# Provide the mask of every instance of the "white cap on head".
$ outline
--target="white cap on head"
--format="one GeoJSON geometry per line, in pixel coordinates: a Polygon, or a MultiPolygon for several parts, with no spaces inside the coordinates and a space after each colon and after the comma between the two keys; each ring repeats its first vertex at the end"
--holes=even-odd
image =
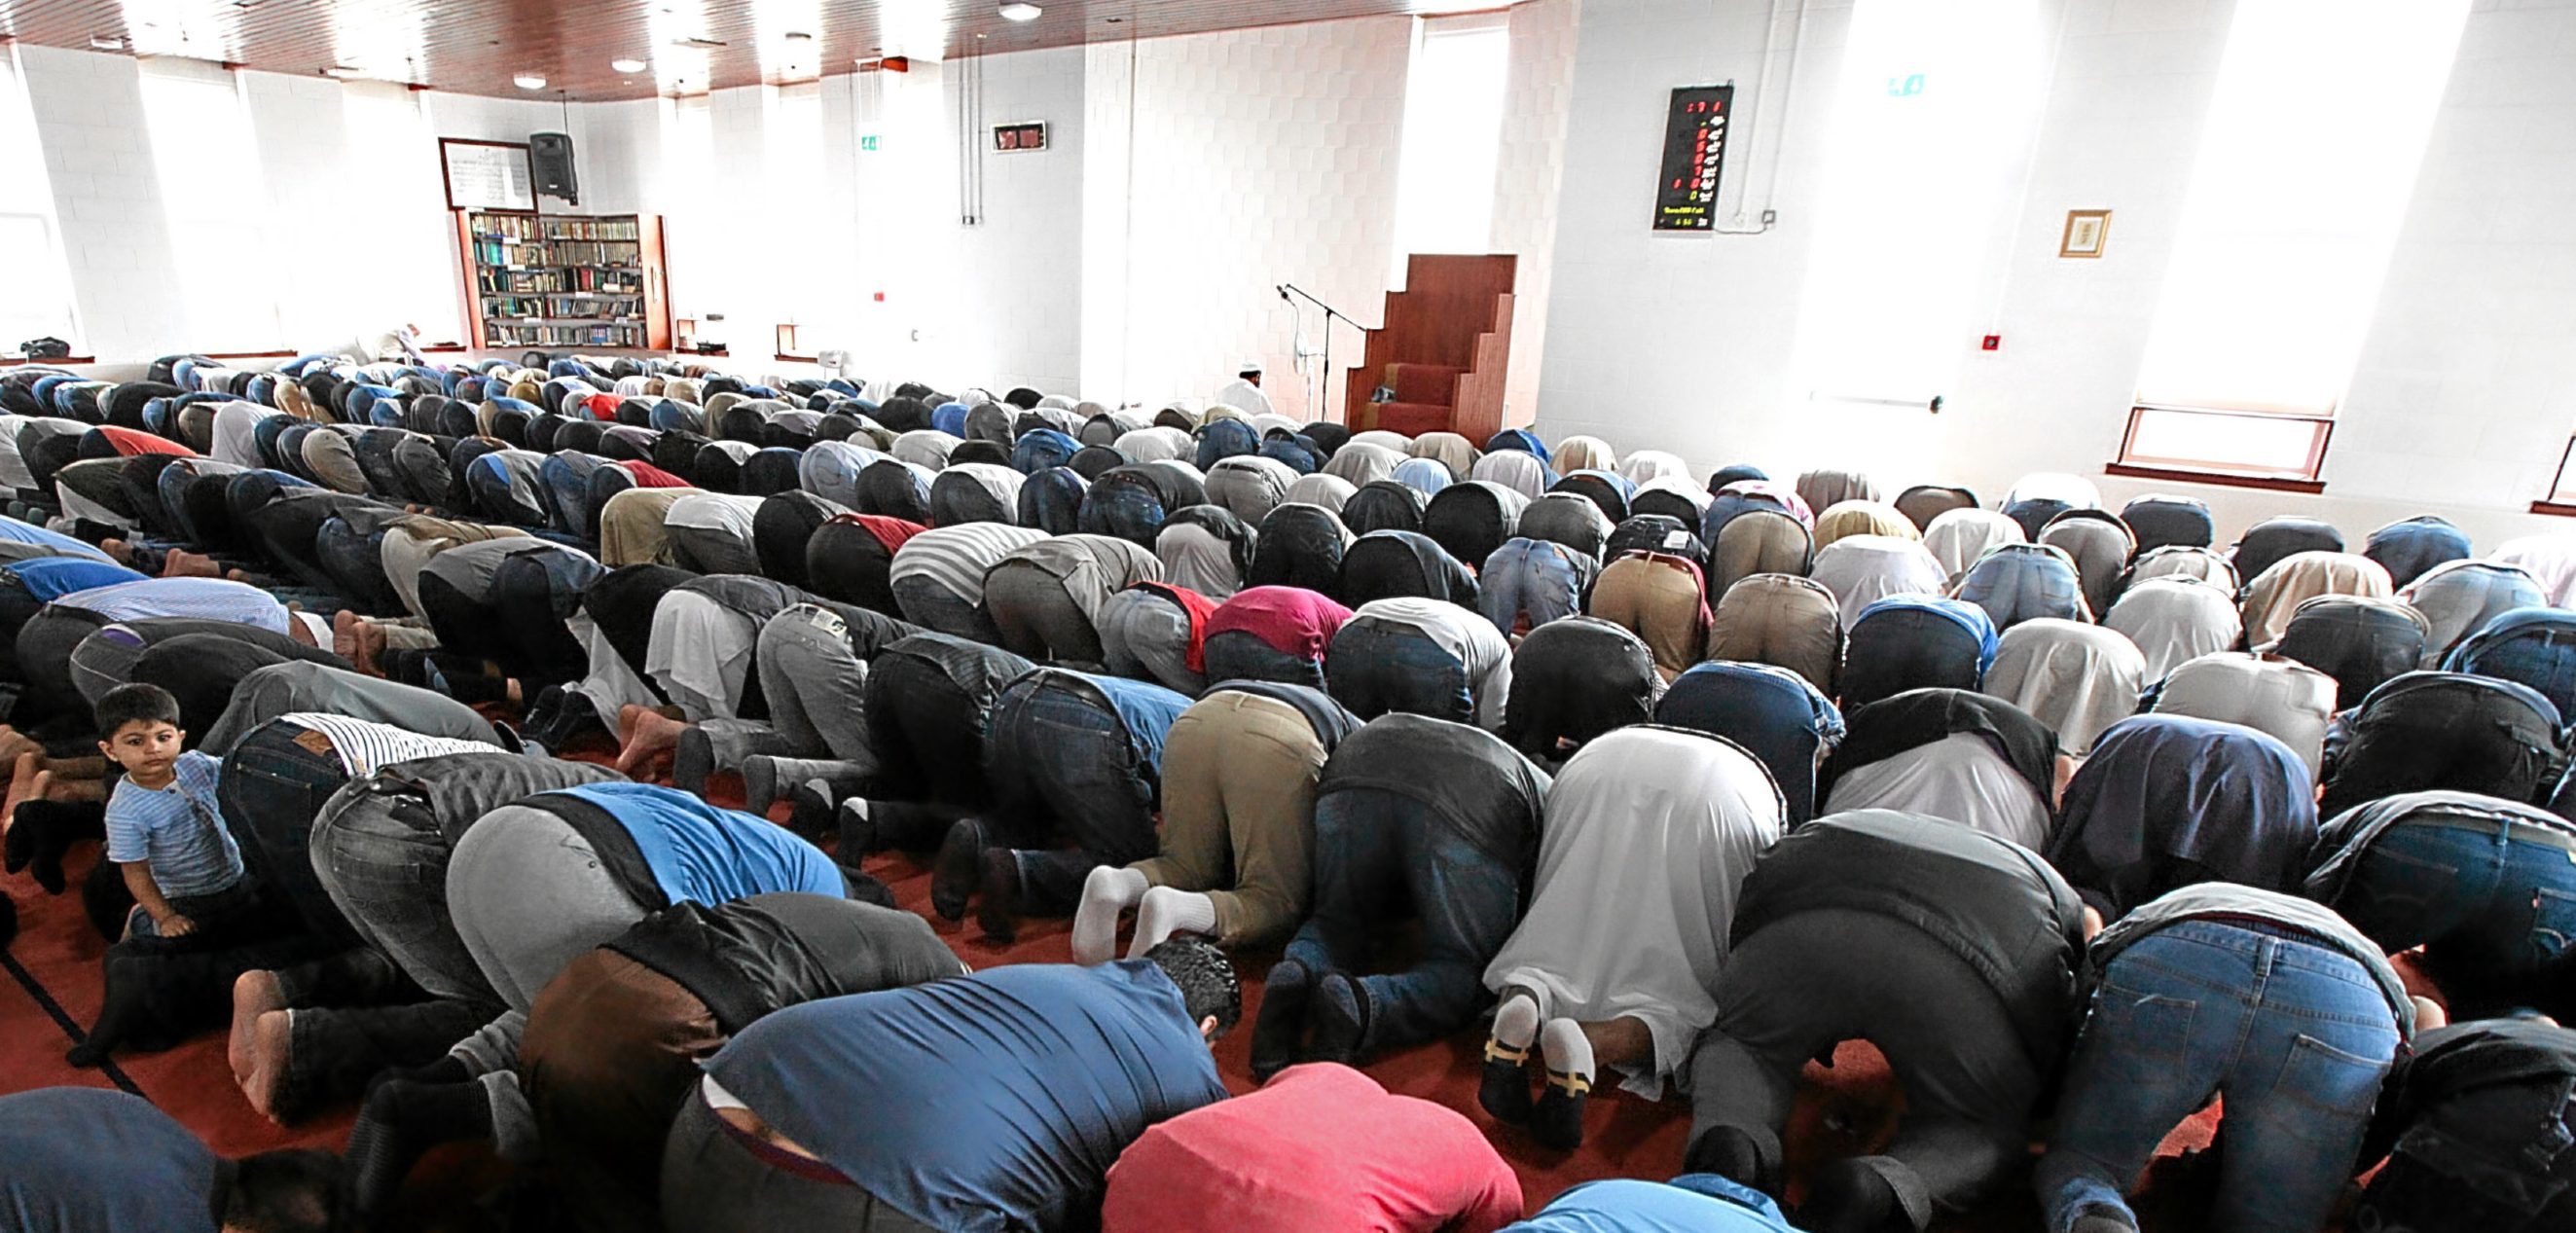
{"type": "Polygon", "coordinates": [[[1239,365],[1238,374],[1257,373],[1262,372],[1262,366],[1258,360],[1248,359],[1239,365]]]}

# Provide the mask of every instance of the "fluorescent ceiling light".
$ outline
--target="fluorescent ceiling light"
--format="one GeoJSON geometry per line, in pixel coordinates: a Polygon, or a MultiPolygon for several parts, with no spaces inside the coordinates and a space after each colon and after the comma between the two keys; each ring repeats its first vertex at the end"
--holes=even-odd
{"type": "Polygon", "coordinates": [[[619,73],[630,74],[646,71],[649,67],[648,61],[631,58],[619,58],[612,61],[612,68],[619,73]]]}
{"type": "Polygon", "coordinates": [[[356,78],[363,75],[363,70],[354,67],[342,65],[333,65],[321,70],[322,74],[333,78],[344,79],[356,78]]]}
{"type": "Polygon", "coordinates": [[[108,51],[115,51],[124,49],[124,42],[121,38],[110,36],[92,36],[89,41],[90,47],[97,50],[108,51]]]}
{"type": "Polygon", "coordinates": [[[541,75],[530,73],[521,73],[513,77],[514,84],[525,90],[540,90],[545,88],[547,84],[547,79],[541,75]]]}
{"type": "Polygon", "coordinates": [[[1000,4],[998,11],[1000,16],[1008,20],[1019,22],[1034,20],[1042,14],[1043,10],[1039,5],[1021,0],[1014,0],[1014,2],[1000,4]]]}

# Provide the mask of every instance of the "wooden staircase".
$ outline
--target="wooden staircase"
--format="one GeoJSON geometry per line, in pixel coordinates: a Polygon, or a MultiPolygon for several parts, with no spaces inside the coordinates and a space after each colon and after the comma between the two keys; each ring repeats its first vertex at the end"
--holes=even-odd
{"type": "Polygon", "coordinates": [[[1405,291],[1387,293],[1383,327],[1368,332],[1363,362],[1347,375],[1346,419],[1354,430],[1384,429],[1415,437],[1433,431],[1454,431],[1480,444],[1505,427],[1504,395],[1517,259],[1511,255],[1463,256],[1413,254],[1408,259],[1405,291]],[[1370,399],[1381,384],[1393,392],[1393,401],[1373,404],[1370,399]]]}

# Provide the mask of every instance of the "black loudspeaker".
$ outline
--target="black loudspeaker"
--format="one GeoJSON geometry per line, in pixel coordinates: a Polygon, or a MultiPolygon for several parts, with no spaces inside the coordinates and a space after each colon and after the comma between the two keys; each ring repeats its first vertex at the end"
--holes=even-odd
{"type": "Polygon", "coordinates": [[[572,139],[565,133],[541,132],[529,136],[530,150],[538,193],[559,198],[578,206],[578,189],[572,139]]]}

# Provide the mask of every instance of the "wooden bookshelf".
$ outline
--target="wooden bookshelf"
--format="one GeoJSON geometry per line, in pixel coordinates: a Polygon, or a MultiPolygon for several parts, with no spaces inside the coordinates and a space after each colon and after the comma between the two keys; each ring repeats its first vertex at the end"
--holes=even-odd
{"type": "Polygon", "coordinates": [[[465,280],[471,338],[482,349],[557,348],[667,350],[673,343],[660,216],[635,214],[588,216],[477,209],[454,211],[465,280]]]}

